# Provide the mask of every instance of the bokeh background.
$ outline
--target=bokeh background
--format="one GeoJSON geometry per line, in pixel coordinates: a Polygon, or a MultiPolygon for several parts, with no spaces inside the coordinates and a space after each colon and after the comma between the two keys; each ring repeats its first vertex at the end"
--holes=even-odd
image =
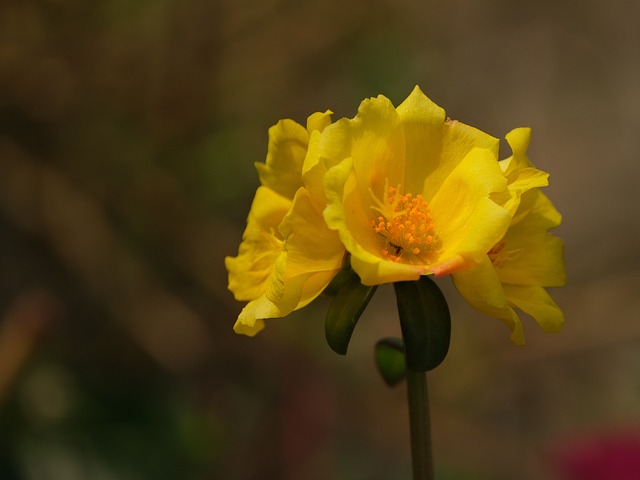
{"type": "Polygon", "coordinates": [[[436,463],[439,479],[618,479],[616,469],[636,469],[640,442],[640,277],[639,231],[640,79],[640,2],[633,0],[556,1],[472,0],[427,1],[397,0],[142,0],[138,1],[10,0],[0,3],[0,478],[4,480],[283,479],[381,479],[411,478],[404,387],[386,388],[375,372],[371,348],[379,337],[399,334],[392,290],[381,287],[357,328],[347,357],[336,356],[323,342],[325,298],[286,319],[273,321],[254,339],[233,335],[231,327],[241,307],[227,291],[223,257],[235,254],[258,179],[252,163],[265,159],[268,127],[285,117],[304,123],[309,113],[331,109],[337,118],[355,115],[360,100],[383,93],[398,105],[417,84],[451,116],[501,138],[517,125],[534,128],[530,156],[537,166],[552,173],[547,191],[565,218],[556,233],[565,239],[569,285],[551,293],[567,314],[562,333],[543,335],[531,319],[525,319],[526,347],[514,347],[503,324],[476,313],[460,301],[447,278],[440,282],[451,304],[454,325],[451,353],[443,365],[429,375],[436,463]]]}

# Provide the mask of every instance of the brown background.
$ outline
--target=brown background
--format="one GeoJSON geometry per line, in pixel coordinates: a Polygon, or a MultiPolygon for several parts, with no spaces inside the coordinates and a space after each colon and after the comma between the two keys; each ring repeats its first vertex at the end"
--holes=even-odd
{"type": "Polygon", "coordinates": [[[398,334],[392,291],[382,287],[364,316],[345,359],[328,350],[322,335],[326,298],[287,319],[273,322],[255,339],[235,336],[230,329],[241,307],[227,291],[223,257],[236,253],[257,179],[252,163],[265,159],[267,128],[283,117],[303,122],[310,113],[329,108],[339,117],[355,115],[360,100],[383,93],[398,105],[417,84],[451,116],[501,138],[514,126],[533,128],[530,158],[551,175],[547,192],[565,218],[556,233],[565,240],[569,285],[552,293],[567,315],[563,333],[545,336],[526,318],[526,347],[513,347],[501,322],[476,314],[460,300],[447,279],[440,282],[451,303],[454,325],[451,354],[430,376],[434,440],[439,479],[572,479],[562,472],[562,454],[590,440],[640,432],[640,264],[638,229],[640,130],[640,4],[633,0],[552,1],[522,2],[510,0],[398,1],[187,0],[131,1],[28,0],[0,5],[0,479],[381,479],[410,477],[404,389],[387,389],[375,373],[371,347],[380,336],[398,334]]]}

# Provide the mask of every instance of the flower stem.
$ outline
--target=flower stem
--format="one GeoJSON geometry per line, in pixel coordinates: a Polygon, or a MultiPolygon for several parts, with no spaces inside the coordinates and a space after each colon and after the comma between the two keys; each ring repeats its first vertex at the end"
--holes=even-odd
{"type": "Polygon", "coordinates": [[[413,475],[413,480],[434,480],[434,473],[431,446],[430,421],[426,372],[418,372],[407,369],[407,384],[410,428],[413,475]]]}

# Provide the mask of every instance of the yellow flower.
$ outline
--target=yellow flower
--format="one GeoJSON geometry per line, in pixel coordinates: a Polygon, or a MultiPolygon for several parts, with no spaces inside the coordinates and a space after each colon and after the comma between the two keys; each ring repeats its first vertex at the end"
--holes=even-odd
{"type": "Polygon", "coordinates": [[[282,120],[269,130],[269,143],[266,163],[256,164],[261,183],[253,201],[237,257],[227,257],[224,261],[229,274],[229,287],[237,300],[249,302],[241,312],[234,327],[235,332],[253,336],[264,327],[264,319],[282,317],[308,304],[322,292],[343,264],[344,250],[336,233],[328,229],[322,216],[324,193],[316,175],[317,169],[310,165],[305,168],[305,161],[310,145],[315,145],[322,130],[331,123],[330,112],[315,114],[309,117],[306,129],[292,120],[282,120]]]}
{"type": "Polygon", "coordinates": [[[351,265],[365,285],[418,279],[422,275],[432,274],[443,275],[469,267],[468,263],[478,252],[485,253],[503,236],[510,222],[509,211],[496,203],[490,196],[505,191],[507,182],[497,160],[498,140],[470,126],[445,118],[445,111],[430,100],[416,87],[407,99],[396,108],[383,96],[366,100],[360,106],[357,116],[352,119],[343,119],[327,127],[320,138],[319,153],[326,168],[325,183],[327,202],[325,217],[328,226],[337,231],[351,257],[351,265]]]}
{"type": "Polygon", "coordinates": [[[511,340],[517,344],[524,344],[524,337],[522,324],[514,308],[518,308],[533,317],[545,332],[557,332],[564,322],[563,313],[547,293],[544,287],[563,286],[566,280],[563,258],[563,242],[550,234],[549,230],[561,224],[561,217],[550,201],[538,188],[547,185],[547,173],[534,169],[525,153],[530,139],[530,129],[515,129],[506,136],[514,155],[500,162],[508,181],[508,195],[499,194],[499,201],[511,211],[513,216],[510,226],[504,237],[485,254],[477,256],[474,268],[452,274],[455,286],[468,303],[478,310],[504,321],[512,330],[511,340]]]}
{"type": "Polygon", "coordinates": [[[498,163],[498,139],[469,126],[446,118],[444,110],[432,102],[417,87],[397,109],[384,95],[362,101],[356,117],[331,123],[331,112],[317,113],[309,117],[306,128],[288,119],[270,128],[267,161],[256,165],[262,185],[257,189],[237,257],[227,257],[225,263],[229,273],[229,288],[238,300],[249,302],[240,314],[233,330],[252,336],[264,327],[264,319],[282,317],[308,304],[323,291],[343,265],[346,252],[350,253],[350,264],[364,285],[415,280],[430,273],[439,276],[451,274],[458,290],[474,308],[504,321],[511,329],[514,343],[525,343],[517,308],[534,317],[544,331],[557,331],[563,323],[563,315],[544,288],[564,285],[563,243],[548,232],[562,221],[560,215],[540,189],[548,184],[548,174],[536,169],[526,156],[531,129],[517,128],[505,136],[514,154],[498,163]]]}

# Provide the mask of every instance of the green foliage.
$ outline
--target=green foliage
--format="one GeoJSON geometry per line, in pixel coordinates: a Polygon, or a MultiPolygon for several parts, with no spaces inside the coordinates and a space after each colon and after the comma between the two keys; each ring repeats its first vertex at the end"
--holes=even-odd
{"type": "Polygon", "coordinates": [[[422,276],[416,281],[398,282],[394,283],[397,298],[398,310],[405,345],[408,368],[414,371],[428,371],[438,366],[445,358],[449,349],[451,330],[451,320],[447,303],[442,293],[434,282],[427,276],[422,276]]]}
{"type": "Polygon", "coordinates": [[[376,290],[377,286],[366,286],[361,284],[358,276],[353,271],[344,281],[329,308],[327,314],[325,326],[325,333],[326,339],[330,347],[338,354],[345,355],[354,329],[358,321],[376,290]]]}

